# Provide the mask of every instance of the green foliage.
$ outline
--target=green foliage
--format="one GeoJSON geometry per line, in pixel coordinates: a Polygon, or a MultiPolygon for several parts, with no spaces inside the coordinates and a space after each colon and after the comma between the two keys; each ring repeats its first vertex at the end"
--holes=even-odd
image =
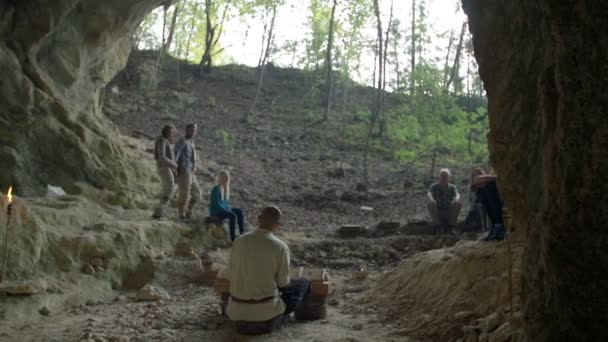
{"type": "Polygon", "coordinates": [[[234,135],[227,131],[223,129],[219,129],[215,130],[214,135],[215,139],[221,143],[224,147],[231,150],[234,148],[235,144],[235,139],[234,135]]]}
{"type": "MultiPolygon", "coordinates": [[[[445,91],[442,87],[442,71],[424,63],[416,70],[417,93],[415,97],[404,94],[393,94],[388,99],[397,103],[384,113],[388,128],[386,137],[376,133],[370,147],[377,152],[390,152],[395,160],[405,163],[415,163],[428,166],[434,154],[440,163],[459,164],[465,163],[478,164],[487,162],[488,154],[486,143],[486,137],[488,130],[487,112],[485,107],[479,107],[475,112],[468,112],[458,104],[458,97],[445,91]]],[[[345,143],[361,147],[367,134],[371,115],[368,109],[354,112],[354,123],[345,128],[343,136],[345,143]]]]}
{"type": "MultiPolygon", "coordinates": [[[[384,30],[390,30],[387,61],[387,90],[391,92],[386,98],[385,110],[374,129],[370,145],[373,150],[390,153],[397,161],[427,163],[433,158],[439,158],[438,162],[469,162],[478,164],[486,161],[488,156],[486,141],[488,126],[483,84],[475,72],[477,66],[472,55],[472,44],[469,34],[464,39],[463,54],[450,90],[445,88],[448,60],[454,60],[454,45],[449,55],[446,47],[436,41],[446,37],[446,32],[436,33],[428,17],[427,0],[415,0],[416,12],[413,36],[411,17],[397,15],[393,18],[392,27],[388,27],[388,13],[381,13],[384,30]],[[416,51],[416,69],[412,70],[409,56],[413,40],[416,51]],[[415,84],[414,95],[409,94],[409,84],[415,84]]],[[[361,105],[361,100],[352,98],[362,94],[349,90],[354,88],[353,78],[365,83],[378,76],[374,73],[377,66],[373,61],[376,46],[374,10],[372,0],[338,1],[334,23],[333,64],[335,87],[336,108],[341,105],[352,117],[335,118],[349,122],[341,131],[345,144],[363,147],[372,117],[367,106],[350,111],[354,106],[361,105]]],[[[302,5],[306,7],[306,24],[298,38],[279,42],[272,47],[273,56],[288,56],[292,66],[306,69],[306,89],[302,90],[302,103],[295,104],[306,108],[300,111],[310,122],[320,118],[320,111],[315,107],[326,93],[323,74],[333,0],[305,0],[302,5]]],[[[205,38],[208,28],[204,0],[180,0],[174,38],[168,52],[179,58],[199,62],[205,49],[205,38]]],[[[263,26],[274,9],[284,5],[285,0],[212,0],[210,9],[211,25],[238,21],[250,28],[254,25],[263,26]]],[[[134,37],[140,48],[158,49],[162,42],[160,33],[163,20],[163,9],[159,8],[147,17],[134,37]]],[[[214,64],[222,64],[237,56],[224,55],[224,44],[221,35],[212,52],[214,64]]],[[[234,148],[234,136],[223,130],[217,130],[214,135],[227,148],[234,148]]],[[[167,12],[167,27],[176,9],[174,4],[167,12]]],[[[277,26],[274,32],[280,37],[284,28],[277,26]]],[[[382,1],[381,11],[386,12],[386,0],[382,1]]],[[[215,106],[215,98],[209,97],[210,106],[215,106]]],[[[247,36],[243,39],[261,39],[247,36]]],[[[256,55],[258,51],[247,51],[256,55]]]]}

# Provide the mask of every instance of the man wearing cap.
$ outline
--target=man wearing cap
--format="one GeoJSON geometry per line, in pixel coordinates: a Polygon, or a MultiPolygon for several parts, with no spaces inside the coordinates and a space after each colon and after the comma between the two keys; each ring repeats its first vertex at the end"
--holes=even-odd
{"type": "Polygon", "coordinates": [[[228,267],[224,275],[230,280],[230,297],[226,312],[230,319],[237,322],[253,322],[268,323],[256,333],[269,332],[272,328],[281,324],[285,316],[291,314],[295,308],[309,293],[311,284],[308,279],[298,279],[290,281],[290,251],[287,245],[274,235],[281,227],[280,219],[281,213],[278,207],[266,207],[258,217],[258,229],[240,236],[233,244],[228,267]]]}

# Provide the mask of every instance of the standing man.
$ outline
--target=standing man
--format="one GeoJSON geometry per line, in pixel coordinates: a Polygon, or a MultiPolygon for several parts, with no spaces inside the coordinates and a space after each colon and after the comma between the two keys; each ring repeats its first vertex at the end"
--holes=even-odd
{"type": "Polygon", "coordinates": [[[230,319],[237,322],[258,322],[256,330],[249,332],[253,334],[269,332],[281,324],[284,317],[292,313],[295,309],[298,303],[302,302],[309,293],[311,284],[310,280],[303,278],[290,281],[290,251],[287,245],[274,235],[280,228],[281,211],[276,207],[265,207],[258,218],[258,229],[243,235],[236,239],[233,245],[227,270],[225,274],[230,281],[230,292],[231,296],[227,308],[227,314],[230,319]]]}
{"type": "Polygon", "coordinates": [[[201,193],[199,185],[195,175],[197,159],[195,146],[193,140],[197,131],[197,125],[193,123],[186,125],[186,135],[179,140],[175,146],[175,154],[177,165],[177,181],[179,186],[178,215],[180,219],[190,219],[192,216],[192,210],[194,206],[200,199],[201,193]]]}
{"type": "Polygon", "coordinates": [[[166,208],[175,193],[176,188],[175,183],[174,174],[177,170],[177,166],[171,144],[175,143],[175,138],[177,132],[175,126],[171,125],[167,125],[163,127],[160,136],[155,139],[155,157],[158,173],[162,183],[161,200],[153,215],[154,219],[162,219],[165,215],[166,208]]]}
{"type": "Polygon", "coordinates": [[[458,201],[460,200],[460,195],[456,186],[449,183],[451,175],[449,169],[445,168],[440,170],[439,175],[439,182],[432,184],[432,185],[427,195],[429,199],[428,210],[434,226],[437,233],[445,232],[448,233],[453,232],[456,226],[459,214],[462,206],[458,201]]]}

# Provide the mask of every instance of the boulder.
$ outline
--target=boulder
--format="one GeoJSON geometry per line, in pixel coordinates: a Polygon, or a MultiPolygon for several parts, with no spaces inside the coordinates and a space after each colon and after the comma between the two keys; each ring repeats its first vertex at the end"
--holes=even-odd
{"type": "Polygon", "coordinates": [[[66,192],[60,187],[47,184],[47,191],[46,196],[49,197],[56,197],[65,196],[66,194],[66,192]]]}
{"type": "Polygon", "coordinates": [[[18,281],[6,282],[0,283],[0,293],[8,294],[13,295],[30,295],[42,293],[46,292],[48,286],[46,280],[42,279],[37,279],[32,281],[18,281]]]}
{"type": "Polygon", "coordinates": [[[143,257],[140,263],[136,269],[125,276],[122,282],[123,288],[128,289],[139,289],[150,283],[154,278],[156,271],[156,267],[151,257],[143,257]]]}
{"type": "Polygon", "coordinates": [[[500,323],[500,315],[497,313],[492,313],[492,314],[484,318],[479,319],[478,322],[479,329],[483,332],[489,333],[490,332],[494,330],[500,323]]]}
{"type": "Polygon", "coordinates": [[[176,244],[175,249],[175,256],[178,257],[191,258],[195,258],[197,257],[195,253],[193,244],[191,242],[185,241],[180,241],[176,244]]]}
{"type": "Polygon", "coordinates": [[[474,314],[472,311],[463,311],[459,312],[458,311],[455,315],[454,313],[454,319],[459,321],[464,320],[471,318],[474,314]]]}
{"type": "Polygon", "coordinates": [[[430,222],[421,220],[422,221],[411,221],[406,224],[402,229],[403,233],[409,235],[431,235],[435,234],[435,230],[433,226],[430,222]]]}
{"type": "Polygon", "coordinates": [[[494,331],[489,334],[489,342],[502,342],[511,341],[511,338],[513,334],[513,330],[511,325],[508,321],[499,327],[494,331]]]}
{"type": "Polygon", "coordinates": [[[146,285],[141,289],[137,292],[136,299],[139,301],[156,301],[164,299],[167,300],[171,298],[167,292],[164,289],[150,285],[146,285]]]}
{"type": "Polygon", "coordinates": [[[367,228],[363,226],[357,225],[342,225],[337,231],[338,236],[342,238],[352,238],[366,235],[367,233],[367,228]]]}
{"type": "Polygon", "coordinates": [[[49,316],[50,314],[50,310],[45,306],[44,305],[39,311],[38,310],[39,314],[45,316],[49,316]]]}
{"type": "Polygon", "coordinates": [[[381,234],[384,235],[396,234],[399,230],[401,226],[401,223],[396,221],[380,221],[376,226],[376,231],[381,234]]]}
{"type": "Polygon", "coordinates": [[[339,193],[338,192],[340,200],[347,202],[360,202],[364,200],[365,200],[365,195],[359,192],[348,190],[346,190],[339,193]]]}

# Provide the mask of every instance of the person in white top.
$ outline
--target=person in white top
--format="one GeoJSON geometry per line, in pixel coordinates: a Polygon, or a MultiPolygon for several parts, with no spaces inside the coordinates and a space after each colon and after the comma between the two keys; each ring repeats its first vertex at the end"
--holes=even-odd
{"type": "Polygon", "coordinates": [[[288,246],[274,235],[281,227],[280,219],[281,213],[278,207],[265,207],[258,218],[258,229],[240,236],[233,244],[229,262],[225,275],[230,281],[230,297],[226,312],[229,318],[234,321],[260,322],[280,320],[293,312],[298,304],[303,301],[310,291],[310,280],[302,278],[290,281],[290,252],[288,246]]]}

